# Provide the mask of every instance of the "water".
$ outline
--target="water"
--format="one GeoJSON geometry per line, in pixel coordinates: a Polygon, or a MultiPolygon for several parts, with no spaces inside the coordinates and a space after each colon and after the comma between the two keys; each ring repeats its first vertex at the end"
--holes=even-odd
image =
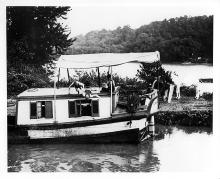
{"type": "MultiPolygon", "coordinates": [[[[163,66],[165,69],[166,70],[174,72],[177,74],[180,81],[180,83],[181,83],[187,86],[198,83],[198,79],[201,78],[212,78],[213,76],[213,67],[212,65],[202,64],[163,64],[163,66]]],[[[131,63],[129,64],[125,64],[118,66],[113,67],[113,73],[117,73],[120,76],[124,78],[127,77],[133,78],[137,74],[137,70],[140,69],[140,64],[131,63]]],[[[65,69],[61,69],[61,78],[66,79],[68,79],[67,73],[65,69]]],[[[108,70],[108,68],[104,68],[104,67],[100,69],[100,71],[101,73],[109,71],[108,70]]],[[[75,74],[73,70],[72,72],[70,69],[70,75],[73,74],[71,75],[75,74]]]]}
{"type": "MultiPolygon", "coordinates": [[[[198,83],[198,79],[201,78],[212,78],[213,76],[213,67],[212,65],[202,64],[162,64],[165,70],[174,72],[179,75],[179,80],[181,80],[181,84],[182,83],[187,86],[198,83]]],[[[113,72],[117,73],[118,74],[123,77],[127,77],[125,76],[131,77],[135,77],[136,74],[138,69],[140,69],[140,65],[138,64],[123,64],[125,65],[118,66],[113,68],[113,72]]]]}
{"type": "Polygon", "coordinates": [[[77,144],[67,144],[23,145],[9,145],[8,150],[8,171],[11,172],[119,172],[152,172],[165,171],[169,172],[182,171],[205,171],[209,170],[213,160],[212,153],[212,134],[210,129],[193,127],[171,127],[157,126],[156,130],[158,134],[154,141],[146,141],[143,143],[138,145],[120,144],[110,144],[106,145],[102,144],[83,145],[77,144]]]}

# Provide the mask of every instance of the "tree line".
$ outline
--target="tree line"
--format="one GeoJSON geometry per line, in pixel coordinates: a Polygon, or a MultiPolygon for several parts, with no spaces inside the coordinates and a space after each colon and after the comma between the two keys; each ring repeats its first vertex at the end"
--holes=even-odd
{"type": "Polygon", "coordinates": [[[98,53],[118,53],[141,52],[159,51],[161,55],[161,61],[166,63],[175,62],[195,62],[193,63],[205,62],[212,63],[213,59],[213,16],[202,16],[190,17],[186,16],[167,19],[160,21],[156,21],[151,23],[147,25],[144,25],[136,29],[133,29],[129,26],[119,27],[114,30],[109,30],[91,31],[84,35],[80,35],[76,37],[77,40],[71,46],[67,51],[66,54],[75,54],[98,53]]]}

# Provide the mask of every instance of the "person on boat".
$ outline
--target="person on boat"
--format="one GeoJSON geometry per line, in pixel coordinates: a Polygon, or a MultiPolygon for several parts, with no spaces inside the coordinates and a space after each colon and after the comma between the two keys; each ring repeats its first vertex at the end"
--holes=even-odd
{"type": "Polygon", "coordinates": [[[84,84],[78,81],[75,81],[73,85],[78,93],[78,94],[82,93],[82,91],[84,88],[84,84]]]}
{"type": "Polygon", "coordinates": [[[109,71],[107,75],[107,81],[108,79],[107,85],[110,92],[111,90],[111,80],[112,82],[112,92],[116,91],[115,90],[115,83],[110,74],[109,75],[109,71]]]}
{"type": "Polygon", "coordinates": [[[115,83],[110,74],[108,72],[107,77],[107,83],[103,83],[102,85],[102,89],[101,92],[111,92],[111,81],[112,83],[112,92],[116,91],[115,90],[115,83]]]}
{"type": "MultiPolygon", "coordinates": [[[[115,90],[115,83],[113,79],[112,81],[112,92],[116,91],[115,90]]],[[[107,84],[109,91],[111,91],[111,81],[108,81],[107,84]]]]}
{"type": "MultiPolygon", "coordinates": [[[[103,83],[102,86],[101,92],[111,92],[111,83],[109,80],[107,83],[103,83]]],[[[113,80],[112,82],[112,92],[116,91],[115,90],[115,84],[113,80]]]]}
{"type": "Polygon", "coordinates": [[[73,80],[74,80],[71,84],[70,86],[76,87],[75,88],[78,93],[78,94],[82,94],[84,90],[84,84],[80,82],[79,81],[79,77],[78,76],[74,76],[73,80]]]}
{"type": "Polygon", "coordinates": [[[109,92],[107,83],[103,83],[102,86],[101,92],[109,92]]]}

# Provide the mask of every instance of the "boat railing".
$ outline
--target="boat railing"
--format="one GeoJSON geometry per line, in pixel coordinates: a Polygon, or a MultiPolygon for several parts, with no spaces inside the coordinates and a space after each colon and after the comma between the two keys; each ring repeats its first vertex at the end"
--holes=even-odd
{"type": "Polygon", "coordinates": [[[157,90],[156,89],[152,89],[152,92],[144,94],[143,95],[143,96],[147,96],[151,99],[155,97],[156,95],[157,97],[157,90]]]}
{"type": "Polygon", "coordinates": [[[139,100],[139,105],[137,106],[137,110],[146,110],[148,107],[150,103],[152,106],[151,102],[152,100],[157,98],[158,96],[157,90],[155,89],[151,89],[149,93],[149,90],[145,90],[145,93],[143,93],[143,90],[133,90],[127,91],[127,94],[125,95],[119,96],[118,106],[119,104],[119,106],[124,108],[128,108],[129,103],[133,103],[130,100],[128,104],[129,96],[129,95],[133,94],[137,94],[135,95],[138,96],[139,100]]]}
{"type": "Polygon", "coordinates": [[[137,108],[141,109],[145,109],[148,108],[151,103],[152,106],[151,101],[154,101],[158,96],[157,90],[156,89],[152,89],[153,91],[149,93],[143,95],[140,97],[144,99],[144,104],[139,104],[141,105],[137,108]]]}

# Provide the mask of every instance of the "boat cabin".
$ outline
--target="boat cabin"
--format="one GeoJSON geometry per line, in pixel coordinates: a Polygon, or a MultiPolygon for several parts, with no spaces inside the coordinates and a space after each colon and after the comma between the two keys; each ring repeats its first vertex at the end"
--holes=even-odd
{"type": "MultiPolygon", "coordinates": [[[[104,87],[93,87],[87,88],[83,86],[80,89],[75,86],[71,86],[64,88],[56,88],[56,84],[54,88],[34,88],[26,90],[17,96],[17,125],[38,125],[58,123],[69,123],[78,121],[106,119],[122,115],[125,117],[130,115],[128,111],[128,102],[123,106],[123,102],[119,101],[119,87],[114,87],[113,90],[112,76],[111,75],[110,86],[110,90],[105,90],[104,87]]],[[[70,62],[72,62],[73,69],[84,69],[102,67],[110,67],[112,75],[112,67],[118,65],[130,62],[142,62],[151,63],[159,59],[159,52],[153,52],[151,53],[141,53],[119,54],[97,54],[61,56],[58,64],[59,68],[65,68],[70,69],[70,62]],[[73,58],[72,61],[69,59],[73,58]]],[[[158,107],[157,90],[152,89],[151,91],[138,97],[140,99],[137,105],[133,103],[135,96],[130,96],[131,101],[130,108],[134,107],[136,105],[136,110],[150,113],[154,113],[158,111],[158,107]]]]}
{"type": "MultiPolygon", "coordinates": [[[[20,125],[36,124],[47,123],[52,123],[55,121],[59,123],[62,122],[79,121],[85,119],[93,119],[110,117],[110,94],[106,93],[102,93],[100,88],[91,88],[91,93],[89,97],[82,93],[78,93],[76,89],[74,87],[70,88],[60,88],[56,89],[50,88],[36,88],[27,90],[17,96],[17,102],[18,109],[17,116],[17,124],[20,125]]],[[[113,94],[113,108],[115,108],[118,98],[118,91],[113,94]]]]}

